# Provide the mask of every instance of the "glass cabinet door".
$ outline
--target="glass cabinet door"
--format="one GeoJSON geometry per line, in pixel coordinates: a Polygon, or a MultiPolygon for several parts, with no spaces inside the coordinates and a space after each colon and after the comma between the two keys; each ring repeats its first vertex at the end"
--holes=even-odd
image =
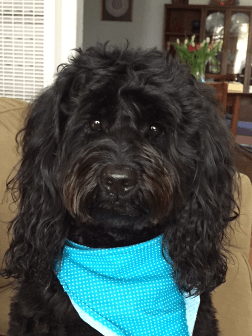
{"type": "Polygon", "coordinates": [[[245,68],[247,51],[248,44],[249,28],[249,13],[235,12],[231,12],[231,24],[230,28],[228,44],[227,65],[227,74],[237,74],[237,78],[239,82],[243,83],[244,81],[245,68]]]}
{"type": "MultiPolygon", "coordinates": [[[[218,41],[221,40],[223,41],[224,37],[224,30],[225,12],[223,11],[208,11],[207,13],[206,22],[206,26],[205,37],[209,37],[210,39],[210,44],[213,44],[218,41]]],[[[221,69],[221,52],[219,52],[216,57],[218,64],[213,64],[210,60],[207,64],[207,71],[208,73],[219,74],[221,69]]]]}

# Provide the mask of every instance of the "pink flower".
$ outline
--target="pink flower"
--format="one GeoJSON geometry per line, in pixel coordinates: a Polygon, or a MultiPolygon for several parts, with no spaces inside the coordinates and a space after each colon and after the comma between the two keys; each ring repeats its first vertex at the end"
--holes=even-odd
{"type": "Polygon", "coordinates": [[[200,50],[201,48],[201,44],[199,42],[196,46],[196,50],[200,50]]]}

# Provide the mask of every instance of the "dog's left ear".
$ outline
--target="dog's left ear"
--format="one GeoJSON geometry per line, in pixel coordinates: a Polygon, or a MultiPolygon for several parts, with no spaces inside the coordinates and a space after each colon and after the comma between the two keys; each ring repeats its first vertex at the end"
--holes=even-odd
{"type": "Polygon", "coordinates": [[[238,217],[239,208],[234,198],[234,192],[237,188],[237,176],[233,158],[237,146],[229,129],[220,113],[222,109],[215,97],[215,92],[203,84],[191,80],[186,92],[183,96],[184,100],[180,99],[183,123],[186,119],[186,127],[179,133],[184,135],[176,138],[181,142],[177,146],[179,154],[177,158],[182,156],[179,175],[183,179],[185,188],[183,195],[178,195],[180,201],[185,196],[185,200],[179,209],[175,208],[164,236],[164,248],[169,245],[169,254],[172,259],[175,270],[174,274],[180,286],[189,289],[195,288],[198,293],[213,289],[225,281],[227,267],[225,254],[223,252],[223,239],[226,229],[230,222],[238,217]]]}

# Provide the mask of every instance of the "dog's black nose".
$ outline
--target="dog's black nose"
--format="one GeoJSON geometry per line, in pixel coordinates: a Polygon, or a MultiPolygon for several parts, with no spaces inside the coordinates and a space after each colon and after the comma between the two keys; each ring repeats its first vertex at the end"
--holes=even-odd
{"type": "Polygon", "coordinates": [[[137,175],[135,171],[131,168],[129,166],[121,165],[109,165],[102,169],[101,174],[101,183],[110,194],[121,195],[127,194],[127,192],[128,192],[134,188],[137,182],[137,175]]]}

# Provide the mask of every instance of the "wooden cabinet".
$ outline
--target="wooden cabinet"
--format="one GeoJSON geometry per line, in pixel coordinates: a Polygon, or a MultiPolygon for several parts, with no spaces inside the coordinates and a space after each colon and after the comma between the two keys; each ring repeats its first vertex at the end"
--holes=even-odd
{"type": "Polygon", "coordinates": [[[192,35],[196,35],[195,42],[197,43],[209,37],[211,42],[216,40],[223,39],[223,44],[222,51],[217,57],[221,63],[217,67],[209,63],[207,67],[207,72],[220,75],[235,74],[238,81],[243,84],[243,92],[247,93],[252,91],[252,77],[251,73],[252,51],[252,7],[246,6],[225,6],[223,7],[203,5],[165,5],[164,18],[163,48],[173,54],[175,51],[171,44],[179,38],[182,43],[187,36],[190,39],[192,35]]]}

